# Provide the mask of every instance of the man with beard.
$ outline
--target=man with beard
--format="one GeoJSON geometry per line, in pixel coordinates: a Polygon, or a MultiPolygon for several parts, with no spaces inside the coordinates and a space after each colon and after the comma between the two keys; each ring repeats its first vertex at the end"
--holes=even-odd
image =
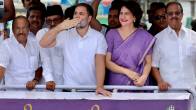
{"type": "Polygon", "coordinates": [[[108,96],[112,94],[108,91],[106,91],[103,87],[105,72],[105,57],[107,46],[106,41],[103,35],[99,32],[91,28],[89,25],[93,15],[93,10],[91,6],[87,4],[83,3],[77,4],[74,13],[73,19],[64,21],[55,27],[48,31],[40,41],[40,45],[45,48],[48,47],[59,47],[63,49],[64,63],[64,75],[63,73],[64,81],[64,85],[74,86],[85,85],[96,85],[96,93],[101,94],[108,96]]]}
{"type": "Polygon", "coordinates": [[[167,91],[171,86],[171,88],[180,87],[189,87],[193,89],[193,90],[194,92],[196,90],[191,87],[193,87],[195,82],[196,82],[196,67],[195,69],[196,61],[196,33],[193,31],[183,26],[181,21],[183,16],[183,9],[180,3],[176,2],[169,2],[166,7],[166,18],[168,23],[168,27],[159,33],[155,36],[157,39],[153,50],[152,73],[154,76],[158,84],[160,91],[167,91]]]}
{"type": "MultiPolygon", "coordinates": [[[[46,89],[50,90],[54,90],[55,88],[55,83],[59,85],[63,85],[63,51],[62,49],[57,47],[51,48],[41,48],[40,46],[40,52],[42,65],[43,71],[43,76],[45,80],[46,84],[46,89]]],[[[60,5],[55,5],[51,6],[47,6],[46,15],[46,23],[48,27],[49,28],[44,28],[37,32],[36,38],[38,41],[39,42],[40,40],[49,29],[51,29],[56,26],[63,21],[63,11],[60,5]]],[[[33,89],[35,87],[36,83],[32,83],[32,84],[28,86],[31,86],[30,90],[31,89],[33,89]]]]}
{"type": "Polygon", "coordinates": [[[35,71],[36,71],[38,67],[39,53],[39,47],[37,43],[34,43],[34,40],[29,35],[29,23],[26,17],[22,16],[17,16],[13,21],[12,27],[13,33],[13,37],[7,38],[9,39],[4,40],[0,46],[0,79],[2,79],[2,77],[5,77],[5,85],[23,85],[27,83],[27,81],[31,80],[33,79],[35,75],[35,71]]]}

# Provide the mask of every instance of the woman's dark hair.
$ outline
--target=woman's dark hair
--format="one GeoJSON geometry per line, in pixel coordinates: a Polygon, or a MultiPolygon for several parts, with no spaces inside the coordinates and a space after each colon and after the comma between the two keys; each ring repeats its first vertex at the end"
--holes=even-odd
{"type": "Polygon", "coordinates": [[[136,19],[134,23],[135,28],[136,27],[139,27],[140,23],[140,21],[142,17],[143,12],[140,6],[137,2],[133,1],[123,1],[121,4],[121,8],[124,7],[126,7],[129,11],[130,9],[130,11],[136,19]]]}

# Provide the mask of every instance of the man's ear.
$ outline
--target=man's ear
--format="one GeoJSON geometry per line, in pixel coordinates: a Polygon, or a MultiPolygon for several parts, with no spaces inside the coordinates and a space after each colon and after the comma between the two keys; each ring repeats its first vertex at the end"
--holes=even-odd
{"type": "Polygon", "coordinates": [[[88,16],[88,22],[90,23],[92,19],[92,16],[88,16]]]}

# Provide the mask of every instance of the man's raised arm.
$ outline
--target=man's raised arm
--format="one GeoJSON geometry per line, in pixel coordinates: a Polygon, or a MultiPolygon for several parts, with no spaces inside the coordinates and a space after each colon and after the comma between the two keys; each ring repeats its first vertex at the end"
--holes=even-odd
{"type": "Polygon", "coordinates": [[[79,23],[79,19],[77,18],[73,19],[70,20],[68,19],[65,20],[61,23],[55,27],[51,29],[47,32],[46,33],[40,41],[39,43],[41,47],[46,48],[54,47],[56,44],[56,38],[58,33],[64,30],[74,27],[79,23]]]}

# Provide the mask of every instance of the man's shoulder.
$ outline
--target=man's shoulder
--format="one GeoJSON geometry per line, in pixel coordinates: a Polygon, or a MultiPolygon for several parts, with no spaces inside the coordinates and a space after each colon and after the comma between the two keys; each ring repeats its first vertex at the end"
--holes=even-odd
{"type": "Polygon", "coordinates": [[[168,34],[169,34],[168,28],[166,28],[164,29],[155,35],[156,38],[158,39],[165,38],[163,36],[167,35],[168,34]]]}
{"type": "Polygon", "coordinates": [[[92,28],[90,28],[90,32],[91,36],[97,37],[100,36],[104,36],[102,33],[92,28]]]}
{"type": "Polygon", "coordinates": [[[188,28],[186,28],[186,37],[188,37],[194,42],[196,42],[196,32],[188,28]]]}
{"type": "Polygon", "coordinates": [[[38,33],[44,33],[48,31],[50,29],[48,28],[43,28],[39,30],[38,33]]]}
{"type": "Polygon", "coordinates": [[[187,28],[184,28],[185,31],[190,33],[196,35],[196,32],[191,29],[187,28]]]}
{"type": "Polygon", "coordinates": [[[44,34],[49,31],[49,28],[43,28],[39,30],[36,35],[37,36],[44,34]]]}
{"type": "Polygon", "coordinates": [[[49,31],[49,29],[47,28],[43,28],[39,30],[36,35],[36,38],[39,42],[41,40],[45,33],[49,31]]]}
{"type": "Polygon", "coordinates": [[[14,38],[8,38],[4,40],[1,45],[4,44],[9,44],[10,45],[14,43],[12,43],[13,39],[14,38]]]}
{"type": "Polygon", "coordinates": [[[0,44],[0,48],[4,50],[5,49],[11,48],[9,47],[15,43],[12,41],[12,38],[8,38],[6,39],[0,44]]]}

